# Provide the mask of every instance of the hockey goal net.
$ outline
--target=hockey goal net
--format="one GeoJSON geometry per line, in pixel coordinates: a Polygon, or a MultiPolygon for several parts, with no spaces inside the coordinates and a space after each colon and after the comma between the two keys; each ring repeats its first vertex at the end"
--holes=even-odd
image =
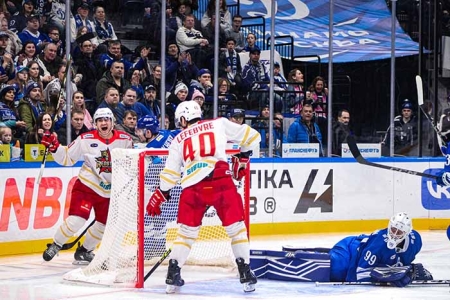
{"type": "MultiPolygon", "coordinates": [[[[108,219],[102,241],[94,259],[88,266],[71,271],[63,276],[65,280],[113,286],[133,286],[139,288],[144,286],[144,266],[148,271],[171,246],[176,237],[178,226],[176,220],[181,187],[178,185],[171,190],[171,199],[162,205],[162,214],[154,218],[146,214],[145,209],[151,194],[159,184],[159,174],[163,170],[169,150],[153,149],[113,149],[111,153],[113,166],[110,203],[108,219]]],[[[229,238],[215,212],[214,207],[206,209],[202,222],[202,226],[198,238],[192,247],[187,263],[193,265],[231,267],[235,265],[229,238]]],[[[249,211],[248,207],[249,195],[249,172],[237,186],[243,200],[247,229],[249,228],[249,211]]],[[[227,150],[228,157],[237,152],[237,150],[227,150]]]]}

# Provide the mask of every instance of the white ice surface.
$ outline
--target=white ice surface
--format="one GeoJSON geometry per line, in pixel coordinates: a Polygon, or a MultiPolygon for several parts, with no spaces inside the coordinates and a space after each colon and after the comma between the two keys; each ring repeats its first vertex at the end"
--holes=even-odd
{"type": "MultiPolygon", "coordinates": [[[[118,299],[122,300],[135,299],[185,299],[189,300],[220,299],[349,299],[450,299],[450,289],[448,285],[433,286],[425,285],[402,288],[367,286],[322,286],[316,287],[314,283],[287,282],[268,280],[259,280],[255,292],[245,294],[234,271],[217,268],[201,267],[183,267],[182,276],[186,283],[177,295],[166,295],[164,282],[166,270],[166,266],[162,266],[146,281],[144,289],[100,287],[94,286],[70,284],[62,280],[62,275],[71,270],[78,267],[71,264],[73,259],[73,250],[63,251],[50,262],[44,262],[40,255],[17,256],[0,258],[0,300],[12,299],[16,300],[41,299],[118,299]]],[[[423,247],[415,262],[421,262],[433,275],[435,279],[450,279],[450,244],[444,231],[422,231],[423,247]]],[[[251,249],[280,250],[283,245],[290,245],[298,247],[330,247],[343,237],[350,234],[323,234],[317,235],[278,236],[252,239],[251,249]]]]}

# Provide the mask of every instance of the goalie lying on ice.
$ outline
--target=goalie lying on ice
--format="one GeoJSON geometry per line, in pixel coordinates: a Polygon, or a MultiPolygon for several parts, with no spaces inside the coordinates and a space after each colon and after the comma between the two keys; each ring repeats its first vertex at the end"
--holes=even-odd
{"type": "Polygon", "coordinates": [[[413,264],[415,257],[421,249],[422,245],[420,234],[412,228],[412,222],[406,213],[398,213],[391,218],[387,228],[376,231],[370,235],[362,234],[358,236],[349,236],[341,240],[330,249],[322,248],[303,249],[288,247],[283,247],[283,251],[265,251],[251,250],[251,266],[257,277],[280,280],[295,281],[369,282],[383,282],[393,286],[403,287],[409,284],[413,280],[433,280],[431,274],[420,264],[413,264]]]}

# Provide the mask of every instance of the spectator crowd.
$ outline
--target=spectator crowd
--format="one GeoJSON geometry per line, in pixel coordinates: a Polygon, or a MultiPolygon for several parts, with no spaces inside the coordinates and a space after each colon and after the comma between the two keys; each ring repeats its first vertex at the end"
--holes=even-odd
{"type": "MultiPolygon", "coordinates": [[[[142,27],[148,35],[146,44],[130,50],[118,39],[115,28],[108,15],[108,1],[75,0],[70,13],[71,49],[65,48],[65,0],[10,0],[0,7],[0,141],[11,144],[39,143],[44,131],[51,131],[63,144],[93,128],[92,116],[97,108],[108,107],[114,114],[117,128],[130,133],[138,141],[134,129],[139,118],[150,115],[160,119],[162,98],[164,99],[167,121],[162,122],[169,129],[175,129],[174,112],[178,104],[184,101],[197,101],[202,107],[204,118],[213,117],[214,90],[219,92],[219,114],[239,122],[247,122],[262,134],[261,150],[269,146],[268,121],[271,113],[274,119],[274,155],[281,156],[282,143],[316,143],[320,145],[321,156],[325,154],[327,122],[327,104],[328,92],[325,79],[317,75],[307,87],[302,71],[298,68],[282,72],[282,61],[275,61],[273,71],[261,58],[261,51],[256,42],[260,37],[251,32],[244,33],[242,29],[243,18],[239,15],[232,15],[225,0],[219,0],[219,36],[218,87],[213,86],[214,48],[215,0],[210,0],[202,19],[197,19],[193,13],[199,8],[197,0],[166,0],[167,6],[163,8],[160,0],[145,0],[141,14],[142,27]],[[166,12],[166,44],[165,73],[161,68],[158,52],[161,30],[161,10],[166,12]],[[272,76],[274,81],[274,112],[269,111],[269,82],[272,76]],[[291,124],[283,123],[284,116],[295,120],[291,124]],[[66,99],[66,85],[71,90],[70,99],[66,99]],[[165,91],[161,92],[161,80],[165,80],[165,91]],[[67,101],[71,107],[70,115],[66,114],[67,101]],[[66,75],[70,72],[72,82],[66,82],[66,75]],[[66,131],[68,121],[71,128],[70,137],[66,131]],[[67,61],[67,52],[72,59],[67,61]]],[[[333,147],[333,154],[340,155],[340,144],[348,133],[349,111],[340,111],[334,129],[338,142],[333,147]],[[345,124],[339,121],[343,112],[347,119],[345,124]]],[[[124,23],[131,21],[125,18],[124,23]]]]}

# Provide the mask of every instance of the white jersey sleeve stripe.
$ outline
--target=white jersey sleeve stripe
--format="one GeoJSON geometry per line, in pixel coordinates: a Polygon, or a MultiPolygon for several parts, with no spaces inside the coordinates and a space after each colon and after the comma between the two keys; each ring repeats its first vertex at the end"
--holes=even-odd
{"type": "Polygon", "coordinates": [[[164,168],[163,171],[165,173],[167,173],[173,176],[180,177],[181,174],[180,173],[170,169],[166,168],[164,168]]]}
{"type": "Polygon", "coordinates": [[[248,144],[248,141],[247,140],[250,133],[250,127],[247,127],[245,131],[244,138],[243,136],[242,140],[240,144],[240,148],[241,147],[245,144],[248,144]]]}
{"type": "Polygon", "coordinates": [[[177,184],[177,180],[173,180],[161,174],[160,177],[161,180],[171,185],[175,185],[177,184]]]}

